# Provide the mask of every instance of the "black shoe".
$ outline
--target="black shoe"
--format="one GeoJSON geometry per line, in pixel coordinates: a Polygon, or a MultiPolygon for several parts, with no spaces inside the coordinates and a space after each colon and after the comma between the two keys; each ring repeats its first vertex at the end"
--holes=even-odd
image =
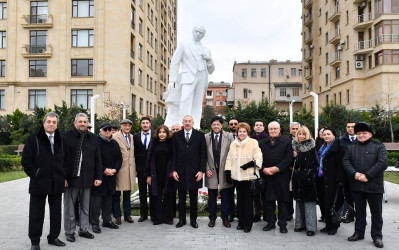
{"type": "Polygon", "coordinates": [[[241,230],[245,228],[240,224],[238,224],[236,229],[239,230],[241,230]]]}
{"type": "Polygon", "coordinates": [[[327,227],[324,227],[324,228],[320,230],[320,232],[327,233],[329,232],[327,231],[331,230],[327,227]]]}
{"type": "Polygon", "coordinates": [[[362,236],[356,233],[355,232],[352,236],[348,237],[348,241],[356,241],[364,239],[364,236],[362,236]]]}
{"type": "Polygon", "coordinates": [[[75,242],[75,238],[73,234],[66,234],[66,240],[69,242],[75,242]]]}
{"type": "Polygon", "coordinates": [[[92,231],[95,233],[100,234],[101,233],[101,229],[100,229],[99,225],[92,225],[92,231]]]}
{"type": "Polygon", "coordinates": [[[208,227],[214,227],[215,225],[215,219],[210,219],[209,224],[208,222],[208,227]]]}
{"type": "Polygon", "coordinates": [[[261,216],[259,215],[255,215],[253,218],[253,222],[259,222],[261,220],[261,216]]]}
{"type": "Polygon", "coordinates": [[[288,233],[288,231],[286,227],[280,227],[280,233],[285,233],[283,234],[288,233]]]}
{"type": "Polygon", "coordinates": [[[293,216],[291,215],[287,217],[287,221],[291,221],[293,218],[293,216]]]}
{"type": "Polygon", "coordinates": [[[138,222],[142,222],[148,219],[148,216],[141,216],[138,220],[138,222]]]}
{"type": "Polygon", "coordinates": [[[384,246],[383,241],[380,239],[377,239],[373,240],[374,245],[378,248],[383,248],[384,246]]]}
{"type": "Polygon", "coordinates": [[[294,232],[299,232],[306,231],[306,227],[301,227],[303,228],[294,228],[294,232]]]}
{"type": "Polygon", "coordinates": [[[185,225],[186,225],[186,220],[178,220],[180,221],[176,224],[176,228],[179,228],[185,225]]]}
{"type": "Polygon", "coordinates": [[[112,221],[103,221],[103,222],[102,226],[105,227],[112,229],[117,229],[120,227],[117,225],[112,221]]]}
{"type": "Polygon", "coordinates": [[[244,231],[244,233],[248,233],[252,230],[251,229],[245,228],[244,231]]]}
{"type": "Polygon", "coordinates": [[[93,239],[94,237],[92,234],[87,231],[85,232],[83,231],[79,231],[79,236],[89,239],[93,239]]]}
{"type": "Polygon", "coordinates": [[[50,245],[61,246],[65,246],[66,244],[57,238],[52,240],[48,239],[48,244],[50,245]]]}
{"type": "Polygon", "coordinates": [[[234,215],[230,215],[228,218],[229,223],[230,222],[233,222],[234,220],[235,215],[234,217],[234,215]]]}
{"type": "Polygon", "coordinates": [[[194,228],[198,228],[198,224],[196,220],[191,220],[190,225],[194,228]]]}
{"type": "Polygon", "coordinates": [[[333,228],[328,230],[328,235],[335,235],[336,234],[338,229],[337,228],[333,228]]]}
{"type": "Polygon", "coordinates": [[[307,236],[314,236],[315,234],[315,232],[313,231],[307,231],[307,236]]]}
{"type": "Polygon", "coordinates": [[[272,224],[267,224],[264,228],[263,226],[263,231],[269,231],[276,228],[276,226],[272,224]]]}
{"type": "Polygon", "coordinates": [[[31,248],[31,250],[40,250],[40,246],[38,245],[32,245],[31,248]]]}

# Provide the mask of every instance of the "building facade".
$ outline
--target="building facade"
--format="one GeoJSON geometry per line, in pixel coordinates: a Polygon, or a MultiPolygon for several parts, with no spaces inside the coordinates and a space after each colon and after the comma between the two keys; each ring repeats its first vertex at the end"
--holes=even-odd
{"type": "Polygon", "coordinates": [[[203,109],[206,105],[213,106],[214,108],[215,114],[220,115],[222,115],[227,105],[228,95],[228,91],[231,87],[231,84],[223,81],[219,82],[214,82],[210,81],[207,89],[204,95],[203,102],[203,109]]]}
{"type": "Polygon", "coordinates": [[[351,1],[337,0],[303,0],[302,30],[303,46],[302,45],[304,74],[303,85],[303,104],[308,109],[312,109],[313,103],[313,97],[309,95],[311,91],[319,95],[319,105],[323,106],[331,102],[343,105],[351,109],[362,110],[369,109],[377,104],[386,108],[397,109],[399,104],[399,62],[399,1],[389,0],[355,0],[351,1]]]}
{"type": "Polygon", "coordinates": [[[176,17],[177,0],[50,0],[46,1],[38,0],[0,0],[0,33],[1,37],[0,56],[0,115],[10,114],[17,108],[26,113],[31,112],[35,106],[50,108],[65,101],[68,106],[80,105],[90,110],[90,97],[98,94],[99,98],[95,102],[97,114],[102,115],[122,102],[126,105],[128,111],[136,111],[139,116],[147,115],[151,116],[164,115],[167,110],[161,94],[166,90],[170,60],[176,47],[176,17]]]}
{"type": "Polygon", "coordinates": [[[252,101],[258,102],[265,98],[272,104],[276,105],[276,109],[288,111],[290,102],[294,100],[294,110],[299,110],[302,105],[302,79],[303,71],[301,62],[269,60],[271,61],[239,62],[234,62],[233,71],[233,82],[232,86],[234,90],[234,106],[236,106],[239,101],[243,106],[245,106],[252,101]]]}

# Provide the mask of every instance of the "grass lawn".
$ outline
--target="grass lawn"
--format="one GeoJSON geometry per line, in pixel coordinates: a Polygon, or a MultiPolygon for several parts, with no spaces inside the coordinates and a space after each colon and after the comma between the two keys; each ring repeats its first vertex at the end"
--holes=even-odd
{"type": "Polygon", "coordinates": [[[0,183],[10,181],[27,177],[27,176],[24,171],[11,171],[9,172],[0,172],[0,183]]]}
{"type": "Polygon", "coordinates": [[[384,180],[390,182],[397,184],[399,184],[399,172],[385,172],[384,175],[384,180]]]}

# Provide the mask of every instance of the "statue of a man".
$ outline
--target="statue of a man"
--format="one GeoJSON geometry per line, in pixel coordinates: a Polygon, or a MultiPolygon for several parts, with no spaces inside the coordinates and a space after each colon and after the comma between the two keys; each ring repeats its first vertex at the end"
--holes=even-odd
{"type": "Polygon", "coordinates": [[[201,40],[205,35],[206,31],[204,27],[200,26],[195,26],[192,31],[193,39],[190,43],[179,44],[172,58],[170,66],[168,92],[169,95],[165,101],[168,105],[168,111],[165,123],[168,127],[175,123],[181,124],[185,115],[192,115],[194,122],[194,128],[199,129],[202,110],[202,104],[204,93],[208,86],[208,73],[212,74],[215,69],[210,50],[205,47],[201,44],[201,40]],[[179,74],[179,68],[181,68],[181,73],[179,74]]]}

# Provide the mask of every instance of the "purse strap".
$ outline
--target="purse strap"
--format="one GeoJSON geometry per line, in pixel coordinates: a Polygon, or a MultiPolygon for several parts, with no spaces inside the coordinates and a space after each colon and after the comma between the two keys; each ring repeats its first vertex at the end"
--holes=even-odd
{"type": "Polygon", "coordinates": [[[256,162],[257,161],[253,160],[254,168],[254,172],[253,173],[258,179],[259,177],[256,173],[256,169],[257,165],[256,167],[256,162]]]}
{"type": "Polygon", "coordinates": [[[345,193],[345,191],[344,186],[337,186],[337,189],[335,193],[334,200],[332,207],[335,208],[338,196],[338,193],[340,189],[342,190],[343,198],[344,202],[346,200],[345,193]]]}

